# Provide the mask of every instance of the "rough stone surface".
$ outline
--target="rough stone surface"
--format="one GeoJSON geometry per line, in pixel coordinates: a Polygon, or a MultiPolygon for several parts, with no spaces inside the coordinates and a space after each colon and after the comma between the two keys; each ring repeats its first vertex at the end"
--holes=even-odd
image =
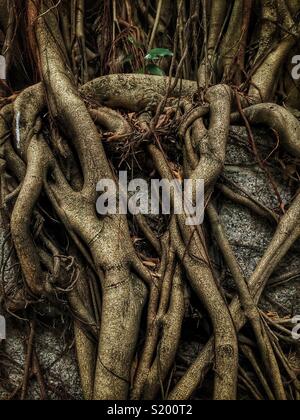
{"type": "MultiPolygon", "coordinates": [[[[59,323],[53,328],[38,328],[35,341],[35,347],[47,386],[47,399],[56,400],[78,400],[82,399],[82,395],[79,375],[76,362],[74,347],[70,346],[70,342],[66,341],[63,332],[65,326],[59,323]]],[[[2,375],[5,367],[5,374],[11,386],[9,390],[5,388],[0,381],[0,400],[7,399],[22,385],[25,360],[25,343],[27,342],[28,332],[20,329],[13,320],[9,320],[7,324],[7,340],[1,344],[0,351],[0,365],[1,381],[4,379],[2,375]]],[[[31,399],[36,400],[40,399],[40,389],[35,378],[29,382],[27,399],[31,399]]]]}
{"type": "MultiPolygon", "coordinates": [[[[252,274],[271,240],[276,228],[269,222],[260,218],[248,209],[225,200],[221,209],[221,215],[228,238],[235,252],[246,279],[252,274]]],[[[225,173],[226,178],[234,183],[263,204],[271,209],[278,209],[279,202],[266,174],[256,162],[252,152],[248,148],[249,143],[246,129],[238,127],[232,127],[228,149],[225,173]]],[[[300,272],[300,259],[298,251],[292,250],[278,269],[277,274],[283,274],[290,270],[299,268],[299,277],[283,286],[266,290],[261,302],[262,309],[277,312],[281,315],[295,315],[300,314],[300,290],[299,286],[300,272]]],[[[276,182],[278,191],[285,205],[292,200],[292,192],[289,187],[288,179],[284,180],[281,174],[271,169],[272,175],[276,182]]],[[[266,149],[266,157],[268,154],[268,150],[272,151],[272,139],[262,130],[255,130],[255,140],[261,147],[266,149]]]]}

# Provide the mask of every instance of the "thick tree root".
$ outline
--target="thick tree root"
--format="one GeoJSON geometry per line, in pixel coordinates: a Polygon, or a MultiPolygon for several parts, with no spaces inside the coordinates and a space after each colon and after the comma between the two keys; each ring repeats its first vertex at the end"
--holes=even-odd
{"type": "MultiPolygon", "coordinates": [[[[11,241],[11,251],[1,265],[2,286],[0,292],[7,313],[28,315],[31,323],[23,382],[17,390],[25,400],[32,375],[37,378],[42,398],[47,396],[42,370],[34,346],[36,308],[46,303],[59,306],[62,298],[66,296],[73,321],[76,351],[84,398],[90,400],[189,399],[200,388],[209,370],[213,370],[214,400],[235,400],[241,387],[255,399],[299,399],[300,389],[297,374],[285,356],[281,342],[292,346],[286,325],[275,322],[257,307],[268,281],[281,261],[299,238],[300,194],[296,197],[282,217],[253,198],[238,194],[223,184],[220,178],[224,168],[230,124],[246,124],[250,138],[252,125],[263,124],[272,129],[283,147],[297,159],[300,155],[300,125],[298,119],[280,105],[263,102],[285,97],[297,105],[297,84],[287,83],[286,92],[282,92],[277,79],[286,59],[291,56],[299,38],[298,2],[293,0],[261,1],[261,8],[251,0],[236,0],[227,9],[223,1],[197,2],[160,0],[148,10],[145,1],[139,1],[135,12],[132,1],[113,2],[63,1],[55,5],[51,0],[16,2],[8,14],[0,0],[0,28],[3,32],[4,52],[10,67],[16,65],[12,47],[15,42],[19,49],[25,44],[32,74],[30,87],[6,96],[10,86],[0,82],[0,212],[8,230],[3,246],[11,241]],[[200,226],[188,226],[186,214],[173,214],[156,222],[140,214],[135,217],[120,215],[99,216],[96,212],[97,184],[101,179],[108,179],[116,185],[117,171],[124,168],[131,170],[133,176],[142,173],[150,178],[205,180],[205,223],[200,226]],[[229,199],[244,205],[276,225],[276,231],[268,248],[250,279],[244,277],[225,233],[215,205],[215,186],[229,199]],[[174,381],[175,366],[185,320],[187,302],[202,309],[211,337],[178,381],[174,381]],[[210,252],[209,228],[236,283],[237,295],[230,299],[220,284],[210,252]],[[158,45],[160,37],[171,38],[164,33],[172,27],[174,20],[174,56],[157,61],[161,68],[143,61],[144,51],[139,42],[148,38],[149,49],[158,45]],[[20,272],[8,285],[4,278],[7,262],[15,250],[20,272]],[[261,36],[257,44],[250,24],[255,16],[261,16],[261,36]],[[252,350],[252,341],[239,333],[248,322],[259,353],[252,350]],[[143,66],[145,71],[166,69],[171,77],[135,73],[143,66]],[[14,24],[26,32],[26,41],[13,36],[14,24]],[[240,349],[259,382],[248,372],[239,358],[240,349]],[[122,68],[134,74],[105,74],[107,69],[122,68]],[[87,26],[97,30],[97,41],[91,39],[87,26]],[[97,9],[103,15],[90,25],[97,9]],[[191,40],[195,56],[189,56],[191,40]],[[139,28],[149,26],[147,35],[139,28]]],[[[17,64],[25,69],[28,63],[17,64]]],[[[175,202],[172,194],[172,214],[175,202]]]]}

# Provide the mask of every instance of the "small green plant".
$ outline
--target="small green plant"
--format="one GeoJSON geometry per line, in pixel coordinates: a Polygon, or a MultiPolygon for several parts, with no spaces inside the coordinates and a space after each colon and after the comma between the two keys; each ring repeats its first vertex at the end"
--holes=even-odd
{"type": "Polygon", "coordinates": [[[173,57],[174,54],[168,49],[161,48],[157,48],[152,50],[146,55],[145,59],[153,61],[158,60],[162,58],[169,57],[173,57]]]}
{"type": "MultiPolygon", "coordinates": [[[[143,67],[137,72],[140,74],[147,74],[159,76],[164,76],[166,75],[162,68],[161,69],[160,63],[163,58],[169,57],[173,57],[173,52],[166,48],[156,48],[151,50],[150,50],[144,58],[145,63],[143,67]]],[[[129,43],[133,45],[136,49],[144,50],[145,47],[134,38],[130,35],[128,38],[129,43]]],[[[133,54],[129,54],[123,59],[123,64],[131,64],[133,60],[133,54]]]]}
{"type": "Polygon", "coordinates": [[[160,68],[159,62],[164,58],[173,56],[173,54],[169,49],[161,48],[156,48],[149,51],[149,52],[145,57],[145,63],[146,61],[145,69],[144,73],[150,74],[152,75],[163,76],[166,74],[165,73],[161,67],[160,68]]]}

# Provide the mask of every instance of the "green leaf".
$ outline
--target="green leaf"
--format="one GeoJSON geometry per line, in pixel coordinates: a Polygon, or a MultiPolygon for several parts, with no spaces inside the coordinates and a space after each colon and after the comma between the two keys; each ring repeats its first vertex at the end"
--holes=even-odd
{"type": "Polygon", "coordinates": [[[146,55],[145,59],[148,60],[157,60],[164,57],[172,57],[174,54],[168,49],[161,48],[157,48],[152,50],[146,55]]]}
{"type": "Polygon", "coordinates": [[[159,76],[165,76],[165,72],[159,67],[153,64],[150,64],[146,66],[146,72],[149,74],[159,76]]]}

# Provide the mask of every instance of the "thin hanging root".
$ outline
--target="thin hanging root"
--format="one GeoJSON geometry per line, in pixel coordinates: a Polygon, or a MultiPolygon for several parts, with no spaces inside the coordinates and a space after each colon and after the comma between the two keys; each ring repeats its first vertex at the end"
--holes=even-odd
{"type": "Polygon", "coordinates": [[[264,328],[264,325],[261,319],[259,311],[250,293],[248,286],[239,266],[225,233],[214,206],[210,203],[208,206],[208,213],[211,223],[213,232],[226,262],[233,276],[239,293],[241,304],[247,317],[251,324],[258,343],[262,358],[269,376],[273,384],[276,397],[280,400],[287,400],[278,364],[275,356],[268,336],[264,328]]]}
{"type": "Polygon", "coordinates": [[[67,5],[61,5],[60,10],[59,8],[60,17],[62,28],[62,34],[64,41],[65,47],[70,57],[71,55],[71,33],[70,26],[69,11],[67,5]]]}
{"type": "Polygon", "coordinates": [[[155,284],[153,284],[150,291],[148,307],[147,322],[147,328],[144,348],[140,359],[138,368],[134,382],[134,385],[131,397],[134,400],[140,399],[144,392],[144,388],[151,365],[152,360],[157,346],[157,342],[159,337],[159,330],[156,317],[158,308],[160,291],[160,287],[155,284]]]}
{"type": "Polygon", "coordinates": [[[291,50],[299,39],[300,33],[299,24],[294,23],[284,2],[280,1],[277,3],[281,6],[281,16],[287,24],[285,28],[286,32],[276,46],[269,51],[269,53],[263,61],[258,67],[252,76],[251,82],[251,86],[249,91],[249,95],[252,101],[257,103],[270,101],[274,94],[274,89],[276,85],[273,81],[277,80],[282,67],[291,50]]]}
{"type": "MultiPolygon", "coordinates": [[[[278,134],[283,146],[293,155],[300,158],[300,123],[288,110],[278,105],[270,103],[265,103],[263,104],[258,104],[244,109],[243,112],[245,116],[251,124],[263,124],[273,129],[278,134]]],[[[232,114],[230,123],[235,124],[240,120],[240,115],[236,114],[232,114]]]]}
{"type": "Polygon", "coordinates": [[[87,400],[92,400],[93,396],[93,390],[95,375],[95,363],[97,351],[97,342],[99,334],[100,321],[97,322],[98,318],[91,313],[93,306],[95,312],[100,310],[95,303],[89,292],[89,283],[93,283],[89,279],[86,271],[82,265],[80,268],[80,276],[73,290],[68,294],[70,306],[75,319],[74,324],[74,328],[76,352],[84,398],[87,400]]]}
{"type": "MultiPolygon", "coordinates": [[[[298,221],[300,216],[300,195],[298,195],[293,204],[282,219],[270,244],[266,252],[255,271],[251,277],[248,284],[255,303],[258,303],[266,285],[268,280],[280,262],[291,248],[300,235],[300,229],[298,221]]],[[[169,396],[170,400],[183,399],[188,399],[199,385],[205,376],[213,360],[214,354],[214,340],[212,337],[196,360],[176,386],[169,396]]],[[[235,325],[237,332],[246,324],[246,319],[243,310],[241,309],[239,299],[235,298],[231,304],[230,309],[235,325]]]]}
{"type": "Polygon", "coordinates": [[[241,31],[241,36],[239,48],[237,55],[237,64],[238,68],[234,79],[238,87],[242,82],[245,71],[245,58],[247,43],[248,34],[251,16],[252,9],[254,4],[254,0],[243,0],[243,17],[241,31]]]}
{"type": "Polygon", "coordinates": [[[243,383],[253,396],[254,396],[255,400],[261,401],[264,400],[264,399],[260,392],[257,388],[255,384],[249,376],[241,366],[240,369],[239,367],[240,373],[239,380],[243,383]]]}
{"type": "Polygon", "coordinates": [[[242,21],[240,17],[243,13],[243,0],[234,0],[234,4],[232,12],[227,30],[220,47],[221,55],[221,59],[223,74],[223,78],[225,82],[231,80],[237,69],[236,62],[240,48],[241,41],[243,40],[244,36],[242,32],[242,21]]]}
{"type": "Polygon", "coordinates": [[[35,25],[38,14],[38,10],[37,5],[35,0],[29,0],[28,3],[27,8],[28,30],[28,35],[27,33],[29,44],[30,52],[35,63],[39,64],[38,65],[36,71],[38,75],[41,69],[38,51],[36,39],[35,34],[35,25]]]}
{"type": "Polygon", "coordinates": [[[214,327],[215,341],[215,366],[216,372],[214,398],[217,400],[234,400],[236,396],[238,357],[237,339],[230,315],[227,310],[227,307],[218,289],[207,259],[207,254],[205,249],[200,245],[200,253],[199,250],[199,244],[195,243],[194,236],[189,231],[190,244],[183,244],[179,231],[174,224],[171,229],[173,245],[177,251],[178,257],[182,263],[187,273],[191,285],[201,301],[206,307],[209,313],[214,327]]]}
{"type": "Polygon", "coordinates": [[[243,195],[238,194],[230,188],[225,185],[221,184],[217,184],[217,187],[222,193],[226,198],[239,205],[241,205],[251,210],[255,214],[259,216],[269,220],[270,222],[278,224],[279,222],[279,216],[271,210],[262,204],[258,202],[253,197],[249,198],[243,195]]]}
{"type": "Polygon", "coordinates": [[[249,346],[243,345],[242,344],[241,349],[244,354],[248,359],[252,365],[264,389],[269,400],[274,401],[275,397],[259,365],[252,350],[249,346]]]}
{"type": "Polygon", "coordinates": [[[28,384],[30,377],[33,359],[33,351],[35,332],[35,321],[31,321],[33,322],[30,322],[30,326],[29,330],[30,332],[27,345],[27,353],[25,363],[24,375],[23,380],[21,395],[21,400],[25,400],[28,392],[28,384]]]}
{"type": "MultiPolygon", "coordinates": [[[[163,310],[158,312],[158,320],[161,324],[162,332],[162,337],[158,345],[157,355],[150,370],[145,386],[144,398],[150,400],[154,400],[156,397],[159,390],[164,383],[174,363],[180,339],[183,319],[184,317],[184,294],[181,269],[177,266],[173,280],[170,303],[167,313],[162,316],[163,310]]],[[[166,390],[161,389],[163,398],[166,398],[166,390]]]]}
{"type": "Polygon", "coordinates": [[[87,52],[86,48],[85,33],[85,24],[84,26],[85,18],[85,0],[77,0],[76,5],[76,35],[79,46],[82,63],[81,68],[81,81],[83,85],[89,80],[88,71],[87,52]]]}
{"type": "Polygon", "coordinates": [[[295,371],[291,366],[285,355],[282,350],[279,344],[278,345],[278,340],[273,340],[272,342],[274,350],[279,360],[281,361],[282,365],[290,378],[292,382],[293,386],[295,390],[295,394],[298,395],[298,400],[299,398],[300,390],[299,375],[297,375],[295,371]]]}
{"type": "Polygon", "coordinates": [[[298,220],[300,211],[300,196],[298,195],[285,215],[282,219],[271,242],[267,251],[261,261],[255,272],[251,278],[250,283],[251,292],[255,298],[256,302],[259,301],[261,294],[265,287],[267,282],[274,270],[298,238],[299,238],[300,228],[298,224],[298,220]]]}
{"type": "Polygon", "coordinates": [[[154,24],[150,39],[148,47],[149,52],[151,50],[152,50],[154,43],[154,42],[159,25],[159,24],[161,17],[162,8],[163,4],[163,0],[158,0],[158,3],[156,15],[154,24]]]}
{"type": "Polygon", "coordinates": [[[217,48],[224,23],[226,16],[226,2],[216,0],[211,1],[210,20],[210,25],[208,38],[207,43],[207,49],[205,57],[199,67],[198,72],[198,80],[201,87],[205,86],[210,85],[210,82],[214,80],[214,74],[216,71],[216,54],[217,48]]]}
{"type": "Polygon", "coordinates": [[[40,396],[41,400],[47,400],[47,393],[46,386],[42,370],[37,353],[35,349],[33,349],[33,372],[37,379],[38,384],[40,389],[40,396]]]}
{"type": "Polygon", "coordinates": [[[99,334],[100,322],[98,313],[102,310],[98,306],[98,299],[94,299],[92,295],[92,290],[93,282],[90,278],[93,274],[88,275],[88,271],[78,257],[76,255],[77,262],[79,266],[79,277],[74,287],[68,294],[69,303],[73,314],[76,318],[77,324],[81,325],[84,330],[92,337],[96,340],[99,334]]]}
{"type": "Polygon", "coordinates": [[[6,74],[9,71],[12,63],[12,57],[13,39],[16,34],[15,33],[17,24],[16,20],[17,18],[16,13],[15,4],[11,4],[13,5],[9,8],[9,17],[5,40],[2,50],[2,53],[5,58],[6,62],[6,74]]]}
{"type": "Polygon", "coordinates": [[[169,250],[162,240],[162,250],[161,271],[162,281],[158,284],[152,282],[150,293],[148,308],[147,324],[147,328],[144,347],[140,359],[139,364],[134,381],[131,397],[134,400],[139,399],[145,395],[145,389],[151,369],[153,360],[158,343],[160,330],[164,330],[163,321],[166,311],[166,307],[169,301],[172,288],[172,284],[175,267],[175,257],[173,248],[169,250]]]}
{"type": "Polygon", "coordinates": [[[276,40],[276,22],[278,18],[278,12],[277,3],[272,1],[266,0],[261,0],[261,27],[259,41],[259,47],[256,56],[255,60],[255,64],[259,63],[260,65],[264,61],[266,54],[271,47],[274,42],[274,37],[276,40]]]}

